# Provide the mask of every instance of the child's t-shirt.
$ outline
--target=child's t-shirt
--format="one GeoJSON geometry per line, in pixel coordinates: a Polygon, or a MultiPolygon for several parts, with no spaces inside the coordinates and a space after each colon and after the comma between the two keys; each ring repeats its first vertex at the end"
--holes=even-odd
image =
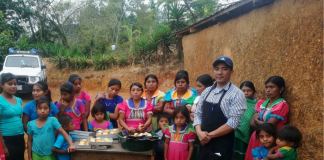
{"type": "Polygon", "coordinates": [[[276,153],[280,158],[280,160],[296,160],[298,157],[297,153],[295,149],[295,148],[287,146],[283,147],[278,149],[276,149],[276,153]]]}
{"type": "Polygon", "coordinates": [[[253,160],[259,160],[266,159],[269,151],[263,146],[259,147],[252,149],[253,160]]]}
{"type": "Polygon", "coordinates": [[[106,121],[101,127],[96,121],[97,120],[94,120],[90,122],[89,121],[88,126],[89,130],[92,130],[96,132],[98,130],[113,129],[114,129],[113,125],[110,121],[106,121]]]}
{"type": "MultiPolygon", "coordinates": [[[[35,119],[39,118],[39,117],[36,111],[36,104],[34,100],[31,101],[25,104],[24,108],[23,109],[23,113],[27,114],[28,116],[29,114],[29,121],[35,120],[35,119]]],[[[53,117],[54,116],[58,113],[59,113],[59,111],[57,107],[54,105],[56,104],[50,103],[50,107],[51,111],[49,114],[49,117],[53,117]]]]}
{"type": "MultiPolygon", "coordinates": [[[[64,139],[63,135],[61,135],[60,132],[57,138],[55,144],[54,142],[54,147],[55,147],[61,150],[67,150],[67,149],[69,146],[68,142],[64,139]]],[[[69,154],[61,154],[57,153],[56,156],[57,154],[57,159],[60,160],[71,160],[71,155],[69,154]]],[[[70,138],[71,141],[73,141],[71,136],[72,135],[68,134],[70,138]]]]}
{"type": "MultiPolygon", "coordinates": [[[[82,116],[81,114],[85,114],[85,106],[81,103],[77,103],[76,100],[81,101],[77,99],[74,99],[75,104],[73,105],[78,105],[80,106],[75,106],[80,110],[80,116],[77,116],[72,109],[73,107],[73,106],[69,108],[66,108],[64,112],[64,114],[70,115],[73,119],[73,122],[75,126],[75,130],[79,130],[81,129],[80,126],[82,120],[82,116]]],[[[59,110],[60,108],[60,103],[58,103],[57,102],[56,106],[59,110]]]]}
{"type": "Polygon", "coordinates": [[[38,155],[41,156],[47,156],[52,154],[52,148],[55,142],[55,132],[59,127],[60,129],[61,125],[55,117],[48,117],[43,127],[39,128],[36,124],[37,119],[32,121],[28,122],[27,127],[27,133],[28,135],[32,135],[33,139],[32,146],[32,151],[38,155]]]}
{"type": "Polygon", "coordinates": [[[86,106],[86,102],[91,102],[91,98],[87,92],[83,91],[82,90],[79,97],[74,97],[77,99],[82,100],[84,106],[85,104],[86,106]]]}

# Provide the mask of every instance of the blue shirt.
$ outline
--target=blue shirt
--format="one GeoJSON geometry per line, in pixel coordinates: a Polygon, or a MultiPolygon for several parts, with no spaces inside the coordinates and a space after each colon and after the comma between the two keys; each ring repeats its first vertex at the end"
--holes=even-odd
{"type": "MultiPolygon", "coordinates": [[[[55,144],[54,142],[54,147],[55,147],[61,150],[67,150],[67,149],[69,146],[68,142],[65,140],[63,136],[59,133],[58,137],[57,138],[55,144]]],[[[69,154],[61,154],[57,153],[56,156],[57,154],[57,159],[60,160],[71,160],[71,155],[69,154]]],[[[71,140],[72,141],[73,141],[71,136],[69,133],[69,136],[71,140]]]]}
{"type": "Polygon", "coordinates": [[[28,122],[27,127],[27,133],[28,135],[32,135],[33,139],[32,146],[32,151],[38,155],[41,156],[47,156],[52,154],[52,148],[54,144],[55,140],[55,131],[61,127],[61,125],[55,117],[48,117],[48,118],[43,127],[39,128],[38,126],[37,128],[36,121],[38,119],[28,122]]]}
{"type": "Polygon", "coordinates": [[[241,120],[241,118],[243,114],[247,108],[247,104],[244,93],[237,87],[233,84],[231,84],[231,86],[229,81],[224,87],[214,87],[214,85],[207,88],[203,91],[199,100],[194,117],[194,121],[193,126],[195,127],[197,125],[201,125],[202,113],[203,102],[206,100],[206,101],[214,104],[218,103],[224,91],[227,90],[227,91],[222,100],[220,107],[224,115],[227,119],[227,120],[226,124],[235,130],[239,127],[241,120]],[[209,91],[211,93],[208,95],[209,91]]]}
{"type": "MultiPolygon", "coordinates": [[[[123,98],[121,96],[117,95],[112,99],[111,100],[106,98],[104,100],[103,98],[99,100],[99,103],[102,104],[109,113],[114,113],[115,111],[116,106],[121,103],[123,102],[123,98]]],[[[114,128],[118,128],[117,121],[115,120],[110,120],[113,124],[114,128]]],[[[97,94],[95,98],[97,98],[98,95],[97,94]]],[[[102,93],[105,94],[106,96],[106,93],[102,93]]]]}
{"type": "MultiPolygon", "coordinates": [[[[23,113],[27,114],[28,116],[29,114],[29,121],[35,120],[35,119],[39,118],[39,117],[36,111],[36,104],[34,100],[31,101],[25,104],[24,108],[23,109],[23,113]]],[[[52,117],[56,115],[59,111],[57,107],[52,103],[50,103],[50,107],[51,111],[49,114],[49,117],[52,117]]]]}
{"type": "Polygon", "coordinates": [[[15,104],[11,104],[4,98],[0,95],[0,112],[1,118],[0,123],[0,127],[2,134],[2,136],[11,136],[20,135],[24,134],[23,126],[21,118],[21,116],[23,112],[22,104],[22,100],[20,98],[16,97],[15,98],[17,103],[15,104]]]}
{"type": "Polygon", "coordinates": [[[251,150],[253,157],[253,159],[266,159],[268,154],[268,150],[264,148],[266,147],[262,146],[260,147],[259,147],[252,149],[252,152],[251,150]]]}

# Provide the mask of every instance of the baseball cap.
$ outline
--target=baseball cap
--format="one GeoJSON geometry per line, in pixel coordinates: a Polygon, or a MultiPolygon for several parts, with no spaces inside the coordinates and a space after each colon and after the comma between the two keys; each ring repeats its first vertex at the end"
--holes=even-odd
{"type": "Polygon", "coordinates": [[[223,62],[224,62],[229,66],[232,71],[233,69],[233,62],[232,61],[229,57],[223,56],[218,58],[214,61],[213,66],[214,68],[218,63],[223,62]]]}

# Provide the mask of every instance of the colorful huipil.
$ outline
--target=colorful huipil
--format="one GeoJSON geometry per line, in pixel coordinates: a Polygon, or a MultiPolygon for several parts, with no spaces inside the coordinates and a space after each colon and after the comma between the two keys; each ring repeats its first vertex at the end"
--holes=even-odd
{"type": "MultiPolygon", "coordinates": [[[[151,98],[150,104],[151,103],[155,108],[156,106],[160,101],[164,101],[165,95],[165,93],[157,89],[151,98]]],[[[153,131],[157,129],[158,129],[157,122],[157,117],[159,114],[160,113],[155,114],[155,112],[152,118],[152,129],[153,131]]],[[[145,90],[142,95],[142,98],[146,100],[148,100],[147,98],[146,91],[147,90],[145,90]]]]}
{"type": "MultiPolygon", "coordinates": [[[[75,126],[75,130],[80,130],[80,125],[82,121],[82,117],[81,114],[85,114],[85,106],[83,104],[82,100],[81,100],[74,98],[74,102],[73,106],[65,109],[63,114],[65,114],[69,115],[73,118],[73,122],[75,126]]],[[[61,102],[58,102],[56,105],[59,110],[60,108],[60,106],[61,102]]]]}
{"type": "MultiPolygon", "coordinates": [[[[278,130],[287,123],[287,120],[289,111],[289,107],[285,100],[281,98],[280,98],[274,102],[273,103],[270,107],[266,107],[270,100],[271,99],[265,100],[259,100],[257,104],[255,106],[255,113],[259,113],[260,115],[260,121],[267,122],[272,117],[276,118],[280,120],[278,124],[277,125],[277,130],[278,130]]],[[[255,130],[251,136],[249,143],[248,148],[246,152],[245,160],[249,160],[253,159],[252,153],[251,150],[257,147],[262,146],[258,139],[256,139],[256,133],[255,130]]]]}
{"type": "Polygon", "coordinates": [[[147,114],[152,114],[153,116],[153,110],[154,108],[152,104],[147,101],[143,99],[142,98],[138,108],[135,108],[132,98],[121,103],[118,107],[119,113],[125,113],[125,122],[128,127],[132,127],[136,129],[138,128],[139,124],[139,123],[144,124],[146,123],[147,118],[147,114]]]}
{"type": "Polygon", "coordinates": [[[188,89],[186,93],[180,98],[178,96],[177,90],[172,90],[167,92],[165,96],[165,102],[171,102],[171,106],[174,108],[181,106],[188,105],[186,104],[193,105],[194,97],[198,96],[197,95],[197,94],[189,89],[188,89]]]}
{"type": "Polygon", "coordinates": [[[196,137],[196,131],[192,128],[189,127],[189,125],[185,124],[178,134],[176,132],[176,125],[174,124],[170,126],[167,126],[164,130],[165,136],[166,138],[170,138],[169,146],[167,155],[167,159],[170,160],[187,160],[188,158],[188,150],[189,142],[194,142],[194,141],[196,137]]]}

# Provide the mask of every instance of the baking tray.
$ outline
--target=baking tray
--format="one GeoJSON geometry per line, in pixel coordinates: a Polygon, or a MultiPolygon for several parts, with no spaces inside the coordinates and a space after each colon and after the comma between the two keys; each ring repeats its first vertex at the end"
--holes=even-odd
{"type": "Polygon", "coordinates": [[[91,145],[90,144],[88,145],[78,145],[79,143],[79,141],[75,142],[74,141],[74,145],[76,149],[91,149],[91,145]]]}
{"type": "Polygon", "coordinates": [[[69,134],[74,135],[87,136],[91,136],[91,137],[95,136],[95,133],[93,132],[80,131],[74,130],[73,132],[69,132],[69,134]]]}
{"type": "MultiPolygon", "coordinates": [[[[113,139],[111,138],[107,138],[112,142],[89,142],[89,145],[93,146],[92,145],[98,146],[99,145],[104,145],[111,146],[113,143],[113,139]]],[[[102,140],[103,140],[103,139],[102,138],[102,140]]]]}

